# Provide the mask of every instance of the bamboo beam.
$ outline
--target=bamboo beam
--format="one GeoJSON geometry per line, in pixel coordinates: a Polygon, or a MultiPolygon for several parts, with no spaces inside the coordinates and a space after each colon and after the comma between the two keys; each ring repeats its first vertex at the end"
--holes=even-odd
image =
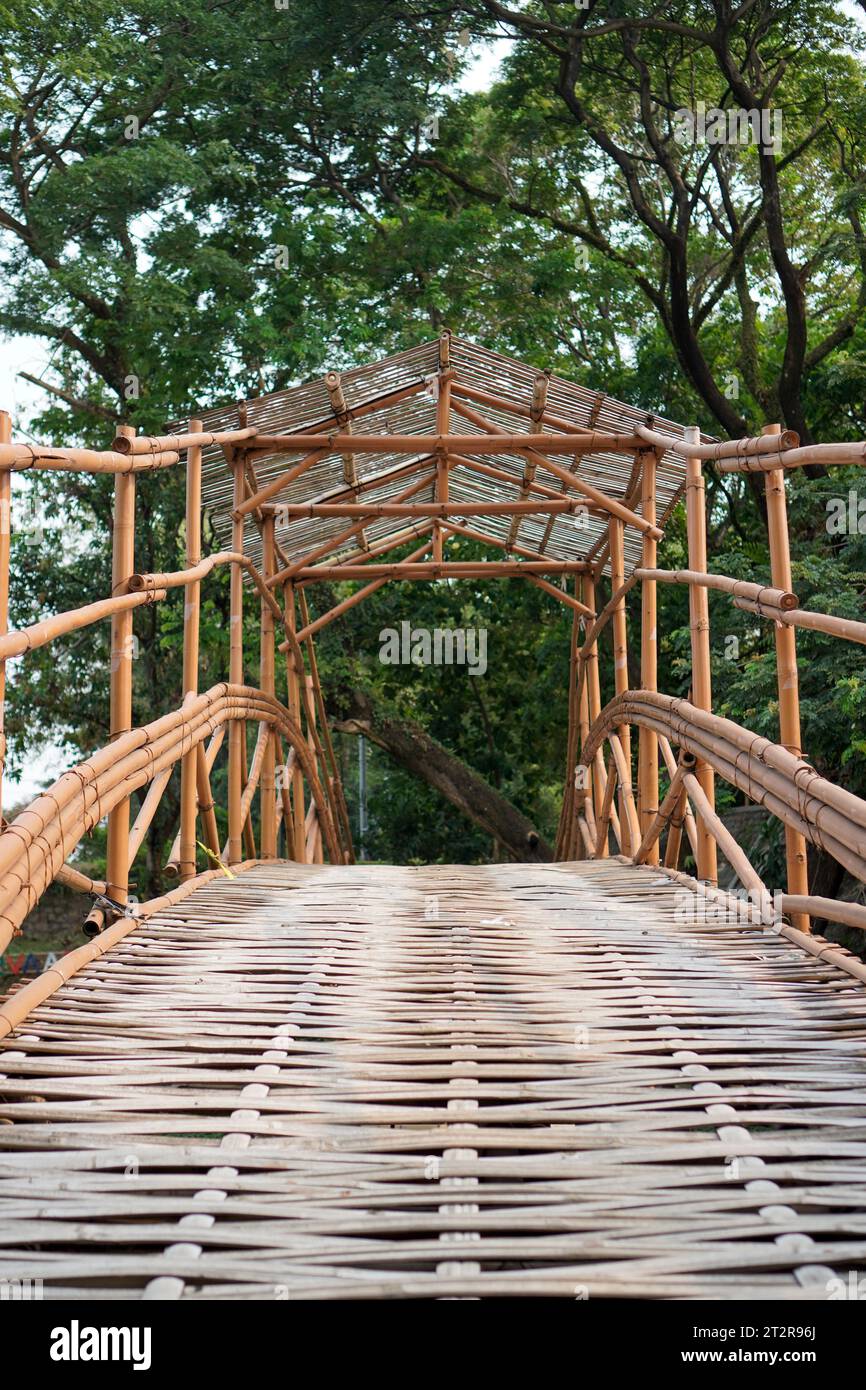
{"type": "MultiPolygon", "coordinates": [[[[182,881],[194,877],[196,870],[197,754],[195,749],[190,749],[181,762],[180,807],[179,875],[182,881]]],[[[202,451],[200,445],[190,445],[187,452],[185,534],[186,564],[188,569],[195,570],[201,562],[201,515],[202,451]]],[[[198,693],[199,645],[201,594],[200,580],[193,579],[185,585],[183,629],[183,698],[198,693]]],[[[190,436],[194,437],[201,432],[201,421],[194,418],[189,421],[190,436]]]]}
{"type": "Polygon", "coordinates": [[[536,551],[519,545],[511,545],[500,537],[480,531],[454,520],[449,519],[445,524],[447,530],[474,540],[479,543],[534,561],[545,562],[547,557],[536,551]]]}
{"type": "MultiPolygon", "coordinates": [[[[215,814],[215,805],[211,792],[209,776],[225,737],[226,725],[219,725],[206,748],[202,743],[195,744],[196,764],[197,813],[201,816],[203,841],[214,856],[219,859],[221,852],[215,814]]],[[[180,830],[179,828],[162,871],[167,877],[177,877],[180,870],[180,830]]]]}
{"type": "MultiPolygon", "coordinates": [[[[575,784],[577,743],[579,735],[580,702],[577,689],[577,645],[580,628],[578,613],[574,609],[569,644],[568,714],[566,764],[563,798],[557,835],[555,856],[557,860],[568,859],[581,848],[577,821],[579,809],[586,802],[586,786],[577,788],[575,784]],[[575,833],[579,839],[575,846],[575,833]]],[[[573,581],[575,602],[581,581],[576,575],[573,581]]]]}
{"type": "MultiPolygon", "coordinates": [[[[517,488],[520,486],[521,477],[500,467],[449,449],[448,458],[450,468],[459,465],[481,476],[491,478],[517,488]]],[[[540,498],[558,502],[567,499],[567,489],[559,489],[539,481],[537,476],[529,487],[529,493],[540,498]]],[[[574,512],[580,511],[582,507],[591,514],[607,516],[608,512],[582,502],[573,501],[574,512]]],[[[460,407],[457,402],[452,402],[453,409],[459,411],[460,407]]],[[[519,497],[510,500],[520,501],[519,497]]]]}
{"type": "Polygon", "coordinates": [[[235,505],[232,514],[235,520],[257,509],[288,487],[317,463],[326,456],[329,451],[321,448],[313,448],[299,463],[249,496],[244,495],[235,505]]]}
{"type": "Polygon", "coordinates": [[[812,630],[861,644],[866,644],[866,623],[832,615],[794,608],[783,612],[759,602],[739,598],[734,600],[735,606],[773,622],[788,625],[794,628],[812,630]]]}
{"type": "MultiPolygon", "coordinates": [[[[332,371],[326,374],[325,383],[337,423],[349,434],[353,434],[353,424],[350,418],[342,387],[340,374],[332,371]]],[[[355,456],[351,452],[343,455],[343,479],[356,495],[359,481],[355,456]]],[[[362,548],[367,548],[366,532],[362,529],[359,533],[362,548]]]]}
{"type": "MultiPolygon", "coordinates": [[[[109,740],[115,743],[132,729],[132,689],[133,621],[131,608],[113,612],[111,620],[110,722],[109,740]]],[[[134,569],[136,484],[134,474],[126,473],[115,476],[112,542],[112,593],[121,595],[134,569]]],[[[128,897],[129,869],[130,802],[127,794],[113,809],[108,816],[106,882],[108,896],[118,903],[126,903],[128,897]]],[[[121,427],[121,433],[131,438],[134,432],[131,427],[121,427]]]]}
{"type": "Polygon", "coordinates": [[[621,831],[620,844],[623,853],[627,855],[632,852],[631,847],[639,845],[641,839],[631,780],[631,770],[626,758],[621,740],[616,730],[611,730],[608,735],[608,740],[616,765],[622,800],[622,810],[620,815],[621,831]]]}
{"type": "MultiPolygon", "coordinates": [[[[697,830],[694,815],[688,801],[687,797],[682,798],[675,817],[672,821],[672,830],[681,834],[684,825],[696,864],[698,849],[697,830]]],[[[670,742],[664,734],[657,733],[658,743],[670,779],[675,776],[678,764],[672,750],[670,742]]],[[[682,753],[681,758],[689,755],[682,753]]]]}
{"type": "MultiPolygon", "coordinates": [[[[291,581],[305,568],[317,560],[332,553],[348,540],[362,531],[364,527],[364,521],[354,524],[319,545],[297,560],[279,570],[268,582],[269,588],[291,581]]],[[[420,479],[416,479],[406,488],[400,492],[395,500],[399,503],[405,501],[430,483],[432,479],[426,475],[420,479]]]]}
{"type": "MultiPolygon", "coordinates": [[[[585,665],[589,723],[590,730],[601,713],[600,679],[597,642],[593,637],[591,628],[585,635],[583,644],[578,654],[578,659],[581,665],[585,665]]],[[[596,584],[591,575],[585,574],[582,580],[583,601],[590,607],[594,607],[596,600],[596,584]]],[[[602,799],[604,788],[604,770],[602,761],[601,778],[593,776],[593,791],[596,817],[600,816],[602,799]]]]}
{"type": "MultiPolygon", "coordinates": [[[[263,860],[276,858],[275,735],[269,729],[263,759],[261,776],[260,827],[260,855],[263,860]]],[[[275,696],[275,631],[274,616],[270,605],[260,597],[260,689],[271,696],[275,696]]],[[[263,576],[266,582],[276,568],[275,555],[274,516],[264,516],[262,533],[263,547],[263,576]]]]}
{"type": "MultiPolygon", "coordinates": [[[[500,396],[472,386],[465,382],[455,380],[452,388],[454,395],[481,403],[523,418],[532,419],[531,408],[505,397],[500,396]]],[[[578,425],[571,421],[553,414],[545,408],[541,419],[543,424],[566,433],[573,433],[579,436],[587,436],[593,434],[593,429],[578,425]]]]}
{"type": "MultiPolygon", "coordinates": [[[[635,426],[635,433],[655,448],[672,451],[683,457],[694,457],[706,461],[717,461],[733,459],[738,462],[758,456],[778,455],[782,452],[795,449],[800,440],[794,431],[778,432],[771,437],[764,433],[760,436],[704,444],[700,442],[700,433],[697,438],[689,437],[689,431],[682,439],[667,435],[643,426],[635,426]]],[[[778,461],[768,463],[770,467],[778,466],[778,461]]]]}
{"type": "MultiPolygon", "coordinates": [[[[428,519],[390,533],[384,541],[366,551],[358,549],[342,554],[333,562],[340,567],[344,564],[366,564],[379,556],[390,553],[422,535],[429,533],[432,529],[432,522],[428,519]]],[[[305,585],[297,585],[299,595],[305,585]]]]}
{"type": "MultiPolygon", "coordinates": [[[[350,822],[344,792],[340,770],[335,753],[322,692],[313,637],[309,635],[305,640],[315,701],[317,707],[328,764],[331,770],[332,786],[338,821],[341,827],[346,862],[354,862],[350,822]]],[[[302,591],[298,595],[301,620],[304,628],[308,627],[310,621],[306,597],[302,591]]]]}
{"type": "Polygon", "coordinates": [[[596,858],[603,858],[608,857],[608,838],[611,814],[616,787],[617,779],[615,758],[612,753],[609,759],[595,843],[594,852],[596,858]]]}
{"type": "Polygon", "coordinates": [[[165,588],[154,587],[146,592],[123,594],[117,597],[98,601],[45,619],[27,628],[10,631],[0,638],[0,660],[4,661],[37,649],[60,637],[109,617],[160,601],[168,596],[165,588]]]}
{"type": "Polygon", "coordinates": [[[217,445],[223,446],[237,444],[254,438],[257,432],[254,427],[218,432],[204,432],[200,420],[190,421],[189,433],[182,435],[171,435],[159,437],[141,436],[130,437],[120,432],[113,442],[112,450],[125,455],[138,455],[169,452],[177,452],[217,445]]]}
{"type": "MultiPolygon", "coordinates": [[[[659,780],[657,735],[649,729],[641,728],[639,732],[638,763],[638,811],[642,834],[646,837],[658,811],[659,780]]],[[[658,686],[657,587],[656,579],[647,577],[641,581],[641,688],[657,691],[658,686]]],[[[641,491],[641,512],[645,519],[656,522],[656,482],[657,460],[655,452],[648,451],[642,456],[641,491]]],[[[642,560],[644,568],[650,570],[656,565],[658,543],[646,533],[642,543],[642,560]]],[[[647,849],[646,862],[653,866],[660,861],[657,837],[647,849]]]]}
{"type": "MultiPolygon", "coordinates": [[[[287,658],[287,682],[288,708],[299,729],[301,725],[300,681],[303,674],[300,664],[300,652],[296,637],[297,627],[294,584],[290,581],[283,585],[284,609],[287,631],[294,640],[294,646],[287,658]]],[[[306,862],[304,787],[303,772],[297,760],[291,772],[292,790],[292,832],[293,858],[298,862],[306,862]]],[[[290,647],[290,641],[279,644],[281,651],[290,647]]]]}
{"type": "MultiPolygon", "coordinates": [[[[629,688],[627,627],[627,611],[623,595],[613,609],[612,623],[615,695],[624,694],[629,688]]],[[[622,521],[612,516],[609,521],[609,542],[611,577],[611,589],[617,593],[624,587],[624,538],[622,521]]],[[[619,727],[618,733],[627,769],[627,780],[630,787],[632,782],[631,735],[627,724],[619,727]]],[[[625,786],[620,787],[620,817],[625,831],[629,829],[629,822],[624,810],[625,786]]],[[[633,852],[640,840],[639,835],[633,846],[629,844],[627,838],[623,853],[633,852]]]]}
{"type": "MultiPolygon", "coordinates": [[[[780,742],[798,759],[802,754],[800,718],[799,685],[795,631],[790,625],[776,624],[774,628],[779,706],[780,742]]],[[[777,588],[791,589],[792,579],[787,513],[785,474],[783,469],[776,468],[766,474],[765,483],[771,575],[772,581],[777,588]]],[[[788,893],[793,896],[809,896],[807,853],[805,837],[789,824],[785,826],[787,881],[788,893]]],[[[797,929],[807,933],[811,929],[808,915],[795,914],[791,924],[797,929]]],[[[766,438],[773,440],[781,437],[781,426],[767,425],[764,432],[766,438]]]]}
{"type": "Polygon", "coordinates": [[[730,832],[725,826],[706,796],[696,776],[688,771],[683,780],[699,820],[709,826],[715,841],[742,884],[750,893],[760,895],[759,900],[763,908],[770,899],[770,895],[760,877],[730,832]]]}
{"type": "MultiPolygon", "coordinates": [[[[341,503],[293,503],[274,509],[287,520],[326,518],[436,518],[447,520],[461,515],[474,516],[573,514],[579,511],[582,503],[558,496],[534,501],[515,500],[471,502],[450,501],[400,504],[395,502],[341,503]]],[[[507,548],[515,548],[510,542],[507,548]]]]}
{"type": "MultiPolygon", "coordinates": [[[[712,711],[712,695],[708,597],[706,588],[698,584],[689,584],[689,594],[692,672],[692,702],[697,708],[708,712],[712,711]]],[[[706,513],[704,482],[700,457],[691,454],[686,461],[686,498],[689,568],[702,573],[707,571],[706,513]]],[[[697,877],[713,887],[718,881],[716,842],[706,821],[698,815],[697,877]]],[[[696,771],[697,778],[709,806],[714,808],[714,771],[708,762],[699,759],[696,771]]],[[[690,427],[687,432],[687,442],[697,444],[701,441],[698,427],[690,427]]]]}
{"type": "MultiPolygon", "coordinates": [[[[348,409],[347,414],[348,420],[354,422],[371,414],[379,413],[409,398],[427,391],[429,384],[427,377],[421,377],[415,382],[348,409]]],[[[254,462],[264,458],[271,458],[283,452],[292,452],[291,448],[285,450],[280,442],[284,437],[259,434],[247,447],[248,457],[254,462]]],[[[333,433],[333,414],[327,418],[309,426],[307,433],[316,437],[333,433]]]]}
{"type": "MultiPolygon", "coordinates": [[[[227,851],[229,864],[241,863],[243,825],[241,814],[244,773],[244,745],[245,723],[236,719],[229,728],[228,806],[228,834],[227,851]]],[[[243,575],[240,565],[232,565],[230,579],[230,633],[229,678],[233,685],[244,685],[243,630],[243,575]]],[[[234,509],[232,528],[232,553],[243,554],[245,543],[243,514],[239,510],[245,495],[245,480],[243,460],[236,455],[232,463],[234,509]]]]}
{"type": "MultiPolygon", "coordinates": [[[[298,642],[306,640],[322,628],[360,602],[394,577],[388,573],[354,593],[326,613],[304,627],[297,635],[298,642]]],[[[432,541],[428,541],[410,556],[410,562],[421,555],[429,552],[432,546],[432,541]]],[[[331,577],[366,577],[369,567],[352,566],[348,569],[361,571],[360,576],[339,574],[331,577]]],[[[289,642],[284,642],[280,644],[280,651],[286,650],[289,642]]],[[[383,568],[390,570],[398,567],[392,566],[376,566],[377,570],[383,568]]]]}
{"type": "Polygon", "coordinates": [[[742,459],[720,461],[716,466],[718,472],[762,472],[779,468],[788,469],[810,466],[864,466],[866,462],[866,442],[815,444],[789,449],[781,453],[742,459]]]}
{"type": "MultiPolygon", "coordinates": [[[[425,467],[429,468],[432,462],[431,458],[420,458],[388,468],[359,480],[355,488],[343,486],[332,488],[305,502],[270,501],[262,504],[257,510],[261,515],[272,510],[278,525],[308,514],[308,507],[348,505],[359,506],[358,498],[376,489],[412,476],[425,467]],[[297,507],[301,508],[300,513],[296,512],[297,507]]],[[[258,483],[248,491],[250,499],[258,490],[258,483]]],[[[249,454],[246,458],[249,467],[249,454]]]]}
{"type": "MultiPolygon", "coordinates": [[[[582,452],[592,452],[593,448],[551,449],[549,443],[552,439],[566,440],[570,436],[533,435],[531,446],[527,441],[530,436],[503,436],[496,433],[497,427],[483,417],[463,406],[454,405],[458,412],[468,418],[486,433],[479,436],[449,436],[448,453],[470,453],[487,452],[492,442],[518,439],[523,441],[522,447],[535,464],[556,476],[568,488],[578,492],[608,515],[613,515],[642,532],[649,531],[658,540],[663,539],[663,532],[643,520],[641,516],[616,499],[611,498],[578,476],[543,456],[541,452],[573,452],[576,456],[582,452]]],[[[604,445],[596,443],[595,448],[618,448],[617,444],[610,442],[604,445]]],[[[507,453],[519,451],[512,445],[496,450],[507,453]]],[[[588,444],[590,436],[581,436],[582,441],[588,444]]]]}
{"type": "Polygon", "coordinates": [[[128,868],[131,872],[134,861],[161,802],[162,796],[173,772],[173,767],[169,766],[157,775],[152,781],[130,832],[128,852],[128,868]]]}
{"type": "Polygon", "coordinates": [[[441,451],[496,453],[519,453],[530,448],[538,455],[558,454],[575,456],[602,451],[632,451],[645,447],[645,441],[633,434],[594,431],[586,434],[541,434],[533,437],[531,447],[526,433],[513,434],[497,432],[488,436],[447,434],[388,434],[352,435],[338,432],[326,435],[308,432],[304,433],[258,437],[256,444],[267,448],[299,453],[315,450],[324,450],[329,453],[412,454],[435,454],[441,451]]]}
{"type": "Polygon", "coordinates": [[[685,813],[688,803],[686,790],[683,785],[680,790],[674,807],[669,814],[668,833],[665,847],[664,866],[676,870],[679,862],[682,840],[682,831],[685,820],[685,813]]]}
{"type": "Polygon", "coordinates": [[[680,802],[682,793],[685,787],[685,777],[694,765],[695,759],[691,754],[684,754],[670,782],[668,791],[660,806],[654,813],[634,857],[635,864],[658,863],[658,842],[666,824],[670,821],[680,802]]]}
{"type": "Polygon", "coordinates": [[[0,442],[0,471],[24,471],[28,470],[49,471],[87,472],[97,474],[123,474],[148,471],[177,464],[181,456],[175,452],[130,456],[112,451],[99,451],[75,448],[57,448],[33,444],[0,442]]]}
{"type": "Polygon", "coordinates": [[[415,563],[407,560],[402,562],[346,565],[319,565],[298,569],[294,576],[299,580],[363,579],[371,576],[407,579],[420,579],[462,577],[488,578],[505,577],[526,577],[533,574],[579,574],[584,572],[583,562],[545,560],[541,561],[480,561],[470,562],[454,561],[415,563]]]}
{"type": "Polygon", "coordinates": [[[778,609],[787,610],[796,608],[798,601],[796,594],[788,590],[770,587],[748,581],[732,579],[726,576],[690,570],[666,570],[649,567],[640,567],[633,571],[634,577],[641,581],[652,580],[667,583],[697,585],[727,593],[734,599],[743,598],[778,609]]]}

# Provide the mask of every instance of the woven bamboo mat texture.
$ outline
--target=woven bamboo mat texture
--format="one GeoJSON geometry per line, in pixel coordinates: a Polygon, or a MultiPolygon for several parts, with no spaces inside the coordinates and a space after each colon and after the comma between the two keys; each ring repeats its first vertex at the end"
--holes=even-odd
{"type": "Polygon", "coordinates": [[[655,871],[609,860],[562,866],[310,867],[276,863],[209,884],[135,932],[41,1005],[0,1048],[0,1279],[41,1279],[46,1299],[235,1299],[531,1296],[808,1300],[832,1298],[866,1262],[866,993],[857,981],[765,929],[689,917],[690,895],[655,871]]]}

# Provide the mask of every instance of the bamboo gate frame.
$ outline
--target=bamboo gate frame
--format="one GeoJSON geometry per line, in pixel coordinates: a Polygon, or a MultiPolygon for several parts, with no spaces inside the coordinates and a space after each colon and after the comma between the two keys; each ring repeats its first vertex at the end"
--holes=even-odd
{"type": "MultiPolygon", "coordinates": [[[[108,745],[63,776],[0,832],[0,951],[4,948],[54,879],[94,898],[85,930],[115,934],[214,876],[277,857],[281,832],[287,858],[303,863],[353,863],[349,817],[316,664],[314,634],[390,580],[522,578],[572,611],[566,781],[556,848],[557,859],[608,858],[613,845],[625,859],[679,876],[685,830],[701,885],[715,891],[720,850],[764,914],[772,896],[715,810],[715,778],[721,777],[783,821],[788,879],[781,907],[795,929],[807,933],[812,914],[866,928],[866,908],[811,897],[808,883],[806,842],[825,847],[857,878],[866,881],[866,802],[820,777],[801,756],[795,629],[799,627],[866,644],[866,624],[801,609],[792,590],[785,471],[812,463],[863,464],[866,443],[800,446],[795,434],[769,424],[759,437],[703,444],[696,428],[677,438],[640,424],[628,432],[576,427],[547,408],[548,374],[536,375],[530,400],[505,399],[454,378],[446,333],[440,338],[434,434],[362,434],[357,426],[365,410],[348,408],[337,372],[325,378],[333,419],[303,432],[270,435],[249,424],[240,406],[237,428],[209,432],[193,417],[186,432],[151,438],[124,427],[106,451],[14,443],[9,415],[0,411],[0,692],[5,697],[6,661],[96,622],[111,622],[110,724],[108,745]],[[111,596],[16,631],[8,631],[12,472],[47,469],[115,475],[111,596]],[[713,714],[708,597],[712,589],[775,627],[780,741],[773,743],[713,714]],[[767,484],[771,573],[766,586],[708,572],[703,469],[709,463],[723,472],[763,471],[767,484]],[[133,627],[136,608],[164,601],[174,588],[184,588],[182,705],[141,728],[133,722],[133,627]],[[135,570],[135,504],[139,475],[186,463],[186,564],[181,571],[146,575],[135,570]],[[180,818],[165,872],[180,881],[172,893],[143,905],[129,904],[130,871],[176,765],[180,771],[180,818]],[[658,691],[657,591],[659,583],[688,586],[693,687],[687,701],[658,691]],[[217,566],[231,570],[228,681],[201,692],[199,644],[202,584],[217,566]],[[658,568],[657,465],[666,450],[684,461],[689,569],[658,568]],[[518,540],[523,521],[545,522],[585,509],[605,524],[605,541],[585,560],[555,560],[518,540]],[[202,450],[219,446],[232,479],[232,549],[202,556],[202,450]],[[500,483],[515,480],[489,459],[508,453],[524,460],[516,495],[458,501],[449,496],[449,479],[458,464],[500,483]],[[630,455],[636,484],[624,499],[609,496],[579,475],[581,459],[602,449],[630,455]],[[348,499],[293,502],[292,483],[328,454],[341,458],[348,499]],[[289,555],[274,535],[277,512],[286,520],[344,518],[347,527],[299,557],[289,555]],[[355,460],[384,453],[407,457],[399,492],[385,501],[368,499],[355,460]],[[95,883],[66,862],[83,837],[108,816],[107,880],[95,883]],[[310,583],[358,579],[363,586],[312,621],[305,596],[310,583]],[[629,684],[627,594],[640,584],[640,685],[629,684]],[[259,604],[258,684],[245,683],[250,661],[243,644],[245,600],[251,593],[259,604]],[[450,536],[465,536],[497,548],[507,559],[462,562],[446,558],[450,536]],[[210,778],[221,750],[227,751],[227,836],[221,845],[210,778]],[[599,638],[610,624],[615,697],[602,709],[599,638]],[[256,483],[255,460],[276,455],[296,456],[290,467],[265,485],[256,483]],[[525,433],[504,433],[475,407],[505,409],[527,421],[525,433]],[[383,544],[371,544],[366,528],[382,517],[404,522],[383,544]],[[624,540],[629,529],[641,540],[641,563],[626,575],[624,540]],[[260,535],[262,564],[256,565],[244,547],[247,517],[260,535]],[[476,529],[478,518],[508,521],[505,540],[476,529]],[[613,593],[599,612],[598,585],[607,568],[613,593]],[[278,656],[285,654],[285,699],[278,698],[278,656]],[[476,429],[475,434],[452,433],[454,414],[476,429]],[[421,541],[407,558],[387,559],[396,548],[421,541]],[[147,788],[134,822],[131,796],[147,788]],[[252,757],[246,740],[250,723],[258,726],[252,757]],[[431,482],[434,501],[412,500],[431,482]],[[197,841],[207,854],[207,868],[198,870],[197,841]]],[[[0,699],[0,790],[5,747],[0,699]]]]}

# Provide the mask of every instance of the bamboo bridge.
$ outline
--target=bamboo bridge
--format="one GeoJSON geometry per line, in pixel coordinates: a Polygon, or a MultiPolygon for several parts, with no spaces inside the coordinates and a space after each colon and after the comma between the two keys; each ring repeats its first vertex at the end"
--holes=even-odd
{"type": "Polygon", "coordinates": [[[807,845],[825,849],[856,879],[866,882],[866,802],[814,770],[800,746],[796,630],[864,644],[866,624],[800,608],[792,587],[785,481],[788,469],[864,463],[864,443],[809,446],[775,425],[753,438],[720,441],[446,335],[393,358],[191,419],[154,438],[123,428],[105,451],[17,443],[0,414],[0,698],[9,661],[92,623],[111,623],[110,722],[105,743],[0,829],[0,951],[27,928],[27,917],[54,881],[80,891],[86,942],[0,1004],[0,1282],[41,1280],[45,1298],[87,1300],[513,1297],[823,1300],[866,1263],[866,965],[813,930],[815,919],[866,928],[866,907],[810,895],[807,845]],[[567,763],[555,862],[405,868],[357,863],[316,660],[315,634],[390,580],[448,580],[523,579],[572,613],[567,763]],[[115,475],[112,594],[19,631],[8,630],[12,474],[50,469],[115,475]],[[772,625],[779,677],[776,743],[713,713],[709,592],[772,625]],[[708,571],[704,467],[763,473],[772,571],[758,584],[708,571]],[[136,725],[132,681],[136,609],[165,600],[183,588],[183,699],[178,709],[136,725]],[[136,497],[170,467],[186,470],[185,567],[174,573],[136,571],[136,497]],[[787,881],[765,884],[715,809],[720,780],[784,825],[787,881]],[[692,673],[688,699],[658,688],[658,585],[688,586],[692,673]],[[137,858],[171,778],[179,785],[179,826],[164,869],[177,885],[148,903],[130,897],[137,858]],[[228,680],[202,691],[199,652],[202,591],[217,566],[231,571],[228,680]],[[665,524],[685,497],[689,569],[659,567],[665,524]],[[106,880],[93,881],[75,864],[79,845],[107,821],[106,880]],[[311,618],[306,591],[321,581],[359,581],[331,610],[311,618]],[[486,544],[499,558],[460,562],[449,543],[455,535],[486,544]],[[639,617],[639,671],[628,669],[628,616],[639,617]],[[224,548],[202,555],[203,514],[224,548]],[[719,857],[740,888],[719,887],[719,857]]]}

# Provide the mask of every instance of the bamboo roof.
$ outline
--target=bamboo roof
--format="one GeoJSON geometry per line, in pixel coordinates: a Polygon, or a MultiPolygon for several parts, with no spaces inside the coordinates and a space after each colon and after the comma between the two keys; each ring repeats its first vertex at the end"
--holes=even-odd
{"type": "MultiPolygon", "coordinates": [[[[436,374],[440,366],[438,338],[408,350],[342,373],[341,382],[349,417],[361,407],[373,407],[356,429],[366,434],[429,435],[436,432],[436,374]],[[384,399],[411,386],[421,390],[393,404],[384,399]]],[[[539,369],[453,336],[450,341],[450,367],[455,391],[462,383],[514,403],[518,410],[466,401],[504,434],[524,433],[531,427],[526,415],[539,369]]],[[[681,440],[686,427],[551,374],[547,391],[547,411],[577,427],[629,433],[637,426],[649,425],[681,440]]],[[[265,435],[301,433],[337,420],[324,378],[246,401],[246,422],[265,435]]],[[[608,530],[603,516],[527,514],[520,519],[519,543],[557,561],[596,560],[603,554],[608,530]]],[[[461,463],[452,465],[449,476],[450,502],[513,501],[519,499],[525,459],[516,454],[478,457],[510,475],[512,482],[482,476],[461,463]]],[[[585,454],[576,461],[579,476],[609,496],[640,512],[638,466],[633,452],[585,454]]],[[[342,456],[332,452],[272,499],[277,504],[354,500],[342,456]]],[[[221,546],[230,544],[233,481],[220,446],[213,445],[204,450],[203,497],[221,546]]],[[[357,480],[374,483],[362,496],[369,503],[386,502],[407,486],[407,454],[354,454],[357,480]]],[[[290,561],[296,560],[347,528],[345,518],[318,517],[279,521],[275,538],[290,561]]],[[[662,526],[685,488],[685,460],[670,449],[659,457],[656,492],[658,524],[662,526]]],[[[233,430],[240,423],[237,404],[200,411],[205,431],[233,430]]],[[[404,519],[388,517],[372,519],[364,528],[368,546],[380,545],[407,525],[404,519]]],[[[259,488],[278,477],[291,466],[283,453],[256,460],[255,475],[259,488]]],[[[509,533],[511,516],[471,517],[473,529],[504,541],[509,533]]],[[[625,525],[625,565],[627,575],[641,560],[641,536],[633,526],[625,525]]],[[[257,564],[261,557],[261,537],[253,518],[247,518],[245,549],[257,564]]],[[[450,433],[465,435],[483,432],[455,411],[452,400],[450,433]]],[[[435,501],[433,481],[412,497],[415,502],[435,501]]],[[[333,550],[336,558],[357,548],[358,536],[333,550]]],[[[538,479],[561,492],[561,483],[539,469],[538,479]]]]}

